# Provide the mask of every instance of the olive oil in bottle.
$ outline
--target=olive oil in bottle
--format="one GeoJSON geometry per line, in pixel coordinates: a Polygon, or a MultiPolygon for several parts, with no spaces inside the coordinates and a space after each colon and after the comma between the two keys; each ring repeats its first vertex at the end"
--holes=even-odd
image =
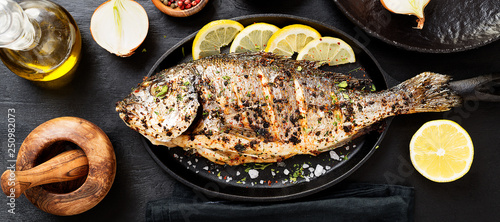
{"type": "Polygon", "coordinates": [[[26,79],[34,81],[51,81],[65,79],[65,83],[70,81],[78,65],[80,59],[81,45],[81,36],[78,27],[71,15],[62,7],[52,2],[45,0],[26,0],[18,4],[10,0],[0,0],[0,58],[6,66],[15,74],[26,79]]]}

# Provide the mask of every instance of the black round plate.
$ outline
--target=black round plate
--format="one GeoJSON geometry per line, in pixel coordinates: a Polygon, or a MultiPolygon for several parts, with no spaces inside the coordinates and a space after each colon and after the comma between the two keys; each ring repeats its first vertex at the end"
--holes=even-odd
{"type": "Polygon", "coordinates": [[[380,0],[364,0],[360,1],[340,0],[333,0],[345,15],[353,22],[369,34],[389,44],[397,46],[408,50],[433,53],[445,53],[462,51],[485,45],[500,38],[500,2],[495,0],[431,0],[425,9],[425,23],[422,30],[414,29],[416,25],[416,17],[391,13],[382,6],[380,0]]]}
{"type": "MultiPolygon", "coordinates": [[[[305,196],[327,188],[347,177],[370,157],[383,137],[386,131],[374,131],[357,139],[345,146],[316,156],[306,155],[301,155],[290,158],[280,163],[262,164],[248,164],[237,166],[227,166],[215,164],[202,157],[188,153],[181,148],[168,148],[161,146],[154,146],[144,138],[144,145],[155,161],[168,173],[184,184],[194,189],[197,193],[212,197],[243,201],[273,201],[286,200],[305,196]],[[253,177],[257,171],[258,177],[253,177]]],[[[282,27],[292,24],[303,24],[311,26],[317,30],[324,36],[332,36],[342,39],[351,45],[356,55],[357,63],[325,68],[331,71],[339,72],[362,78],[364,76],[373,80],[377,89],[386,89],[387,86],[379,65],[370,53],[358,41],[339,30],[312,20],[286,15],[265,14],[233,18],[245,26],[258,22],[265,22],[282,27]]],[[[192,61],[191,48],[196,33],[193,33],[170,49],[158,60],[150,71],[148,76],[182,62],[192,61]]],[[[386,120],[384,125],[388,126],[390,120],[386,120]]]]}

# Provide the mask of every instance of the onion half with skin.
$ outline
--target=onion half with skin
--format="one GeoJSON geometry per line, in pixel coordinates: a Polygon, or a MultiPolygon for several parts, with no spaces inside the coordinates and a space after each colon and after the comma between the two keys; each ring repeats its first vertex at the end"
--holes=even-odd
{"type": "Polygon", "coordinates": [[[399,14],[403,14],[414,15],[418,17],[417,22],[418,23],[416,29],[421,29],[423,28],[425,19],[424,14],[424,10],[427,5],[430,1],[431,0],[381,0],[382,5],[388,10],[394,13],[399,14]]]}
{"type": "Polygon", "coordinates": [[[91,19],[90,30],[95,41],[102,47],[111,53],[115,54],[122,57],[127,57],[133,54],[136,49],[140,46],[146,37],[149,27],[149,22],[147,14],[143,7],[135,1],[131,0],[109,0],[100,5],[94,12],[91,19]]]}

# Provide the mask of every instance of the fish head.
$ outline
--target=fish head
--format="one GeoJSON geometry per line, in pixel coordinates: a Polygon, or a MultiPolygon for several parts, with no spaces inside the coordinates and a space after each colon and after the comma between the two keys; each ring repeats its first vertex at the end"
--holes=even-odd
{"type": "Polygon", "coordinates": [[[197,116],[199,106],[198,97],[195,87],[197,83],[196,75],[192,74],[189,69],[171,69],[163,71],[152,77],[146,79],[135,88],[133,88],[131,93],[123,100],[117,103],[116,110],[123,121],[131,128],[142,134],[154,144],[167,144],[173,138],[177,137],[187,130],[197,116]]]}

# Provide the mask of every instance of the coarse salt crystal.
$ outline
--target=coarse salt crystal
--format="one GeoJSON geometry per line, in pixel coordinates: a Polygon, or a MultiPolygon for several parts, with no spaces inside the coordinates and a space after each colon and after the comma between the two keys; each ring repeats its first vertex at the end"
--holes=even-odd
{"type": "Polygon", "coordinates": [[[259,176],[259,172],[258,171],[254,169],[251,169],[248,171],[250,178],[254,179],[258,177],[259,176]]]}
{"type": "Polygon", "coordinates": [[[329,152],[331,159],[338,160],[336,161],[340,160],[340,158],[338,154],[334,151],[333,150],[329,152]]]}
{"type": "Polygon", "coordinates": [[[317,176],[317,177],[323,174],[324,170],[324,167],[323,166],[318,164],[316,167],[315,171],[314,172],[315,176],[317,176]]]}

